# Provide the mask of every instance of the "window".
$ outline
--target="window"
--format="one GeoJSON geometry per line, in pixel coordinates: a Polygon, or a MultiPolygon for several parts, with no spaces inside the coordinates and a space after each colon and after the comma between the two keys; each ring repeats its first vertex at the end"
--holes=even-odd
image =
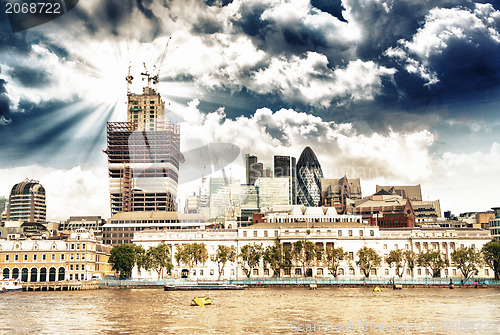
{"type": "Polygon", "coordinates": [[[317,270],[317,274],[318,276],[322,276],[323,274],[323,268],[318,268],[317,270]]]}
{"type": "Polygon", "coordinates": [[[37,261],[37,254],[34,254],[33,257],[33,261],[37,261]]]}
{"type": "Polygon", "coordinates": [[[274,232],[274,236],[277,237],[278,237],[278,232],[276,229],[274,232]]]}
{"type": "Polygon", "coordinates": [[[77,263],[75,266],[75,270],[78,271],[79,271],[79,266],[77,263]]]}
{"type": "Polygon", "coordinates": [[[43,254],[42,257],[42,261],[46,261],[46,254],[43,254]]]}
{"type": "Polygon", "coordinates": [[[457,270],[455,269],[452,270],[453,276],[456,276],[457,274],[457,270]]]}
{"type": "Polygon", "coordinates": [[[15,261],[19,261],[19,256],[17,255],[15,255],[14,258],[15,261]]]}
{"type": "Polygon", "coordinates": [[[298,276],[302,275],[302,269],[300,268],[295,268],[295,275],[299,275],[298,276]]]}
{"type": "Polygon", "coordinates": [[[55,261],[56,257],[56,255],[54,254],[51,255],[51,260],[54,261],[55,261]]]}
{"type": "Polygon", "coordinates": [[[374,236],[374,230],[370,230],[370,236],[374,236]]]}
{"type": "Polygon", "coordinates": [[[23,257],[25,262],[29,261],[28,260],[28,255],[26,254],[25,253],[24,257],[23,257]]]}
{"type": "Polygon", "coordinates": [[[269,276],[269,269],[264,269],[264,276],[269,276]]]}
{"type": "Polygon", "coordinates": [[[291,272],[290,273],[290,269],[284,269],[284,275],[286,276],[290,276],[291,272]]]}
{"type": "Polygon", "coordinates": [[[448,270],[449,269],[445,269],[444,273],[445,271],[445,276],[448,276],[449,275],[448,270]]]}
{"type": "Polygon", "coordinates": [[[203,269],[200,269],[200,276],[203,276],[203,269]]]}
{"type": "Polygon", "coordinates": [[[420,276],[422,273],[421,269],[417,269],[417,274],[420,276]]]}
{"type": "Polygon", "coordinates": [[[385,275],[388,276],[389,274],[389,269],[385,269],[385,275]]]}
{"type": "Polygon", "coordinates": [[[72,244],[71,242],[71,246],[70,249],[73,250],[74,250],[75,247],[73,242],[72,244]]]}
{"type": "Polygon", "coordinates": [[[80,250],[80,244],[76,244],[76,250],[80,250]]]}
{"type": "Polygon", "coordinates": [[[247,231],[243,231],[243,237],[247,237],[247,231]]]}
{"type": "Polygon", "coordinates": [[[387,249],[387,244],[384,244],[383,247],[383,249],[387,249]]]}
{"type": "Polygon", "coordinates": [[[258,231],[254,230],[253,235],[255,237],[257,237],[257,232],[258,231]]]}
{"type": "Polygon", "coordinates": [[[359,236],[362,237],[363,237],[363,230],[359,230],[359,236]]]}
{"type": "Polygon", "coordinates": [[[85,275],[83,274],[82,273],[80,277],[82,281],[83,280],[85,279],[85,275]]]}
{"type": "Polygon", "coordinates": [[[60,256],[61,261],[64,261],[65,257],[64,253],[63,255],[62,253],[60,256]]]}
{"type": "Polygon", "coordinates": [[[83,263],[81,266],[81,270],[84,271],[85,270],[85,266],[83,263]]]}
{"type": "Polygon", "coordinates": [[[9,262],[9,255],[5,255],[5,261],[8,262],[9,262]]]}
{"type": "Polygon", "coordinates": [[[398,244],[395,244],[394,247],[395,250],[398,250],[399,249],[398,244]]]}
{"type": "Polygon", "coordinates": [[[353,235],[352,230],[349,230],[348,233],[348,234],[351,238],[353,235]]]}
{"type": "Polygon", "coordinates": [[[233,269],[231,269],[231,275],[234,276],[235,274],[235,270],[233,269]]]}
{"type": "Polygon", "coordinates": [[[352,261],[354,260],[354,253],[353,252],[349,252],[349,260],[352,261]]]}
{"type": "Polygon", "coordinates": [[[485,269],[484,274],[485,272],[485,276],[489,276],[489,269],[485,269]]]}
{"type": "Polygon", "coordinates": [[[342,235],[342,230],[338,230],[338,236],[341,237],[342,235]]]}
{"type": "Polygon", "coordinates": [[[73,280],[73,274],[70,274],[69,276],[69,280],[73,280]]]}
{"type": "Polygon", "coordinates": [[[253,269],[253,274],[254,276],[258,276],[259,274],[259,269],[253,269]]]}
{"type": "Polygon", "coordinates": [[[410,269],[406,269],[406,273],[407,275],[411,275],[411,270],[410,269]]]}
{"type": "Polygon", "coordinates": [[[70,265],[70,270],[72,271],[74,267],[73,265],[70,265]]]}
{"type": "Polygon", "coordinates": [[[264,237],[268,237],[268,231],[266,231],[268,230],[264,231],[264,237]]]}
{"type": "Polygon", "coordinates": [[[214,275],[214,269],[211,269],[210,271],[210,275],[214,275]]]}
{"type": "Polygon", "coordinates": [[[370,274],[374,276],[378,275],[377,274],[377,273],[376,269],[371,269],[371,270],[370,274]]]}
{"type": "Polygon", "coordinates": [[[349,275],[355,275],[355,269],[351,267],[349,270],[349,275]]]}

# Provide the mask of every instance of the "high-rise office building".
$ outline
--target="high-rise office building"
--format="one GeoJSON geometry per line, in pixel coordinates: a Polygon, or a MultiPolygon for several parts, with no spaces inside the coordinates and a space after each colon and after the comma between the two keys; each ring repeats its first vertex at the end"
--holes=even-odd
{"type": "Polygon", "coordinates": [[[289,204],[296,204],[296,187],[297,173],[296,158],[289,156],[274,156],[274,178],[289,178],[289,193],[290,195],[289,204]]]}
{"type": "Polygon", "coordinates": [[[297,203],[305,206],[312,207],[321,206],[321,180],[323,176],[322,170],[319,162],[316,156],[310,147],[306,147],[301,154],[297,164],[297,203]]]}
{"type": "Polygon", "coordinates": [[[161,96],[152,87],[145,87],[142,94],[128,93],[127,122],[107,122],[107,148],[105,152],[108,157],[108,163],[110,182],[111,213],[138,211],[175,211],[179,166],[182,156],[180,152],[180,127],[164,120],[165,110],[165,103],[161,100],[161,96]]]}
{"type": "Polygon", "coordinates": [[[45,204],[46,195],[44,187],[37,181],[28,179],[25,180],[13,186],[9,198],[9,202],[7,207],[6,220],[9,221],[36,222],[46,222],[46,202],[45,204]]]}
{"type": "Polygon", "coordinates": [[[246,174],[246,184],[249,185],[254,185],[255,182],[258,178],[263,176],[263,164],[258,162],[258,161],[256,156],[247,154],[245,158],[246,174]]]}

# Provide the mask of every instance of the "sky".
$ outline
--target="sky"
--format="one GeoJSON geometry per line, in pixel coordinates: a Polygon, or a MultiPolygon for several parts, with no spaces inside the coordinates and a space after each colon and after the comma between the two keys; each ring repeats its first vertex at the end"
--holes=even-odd
{"type": "MultiPolygon", "coordinates": [[[[129,65],[133,77],[132,92],[142,93],[141,72],[158,67],[160,72],[159,91],[166,103],[166,118],[181,126],[181,150],[185,152],[214,143],[228,143],[240,147],[240,155],[225,171],[233,177],[241,177],[244,154],[254,154],[266,166],[272,166],[272,155],[290,155],[298,158],[305,147],[310,146],[316,154],[326,178],[361,178],[363,196],[375,193],[375,185],[422,185],[423,200],[440,200],[442,209],[455,213],[487,210],[500,204],[500,6],[497,1],[329,0],[106,0],[84,0],[56,20],[13,34],[2,3],[0,19],[0,195],[8,196],[13,185],[27,178],[39,180],[47,191],[47,215],[49,220],[63,220],[72,215],[98,215],[109,217],[109,192],[106,155],[106,121],[126,121],[126,77],[129,65]]],[[[185,194],[198,190],[200,179],[179,185],[179,198],[183,203],[185,194]]]]}

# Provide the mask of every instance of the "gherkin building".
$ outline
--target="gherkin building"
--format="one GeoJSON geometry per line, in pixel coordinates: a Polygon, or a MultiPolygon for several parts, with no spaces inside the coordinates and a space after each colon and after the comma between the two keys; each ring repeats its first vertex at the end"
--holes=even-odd
{"type": "Polygon", "coordinates": [[[321,178],[323,178],[323,173],[319,162],[316,156],[310,147],[306,147],[301,154],[296,167],[297,171],[297,203],[309,207],[316,207],[321,205],[321,178]]]}

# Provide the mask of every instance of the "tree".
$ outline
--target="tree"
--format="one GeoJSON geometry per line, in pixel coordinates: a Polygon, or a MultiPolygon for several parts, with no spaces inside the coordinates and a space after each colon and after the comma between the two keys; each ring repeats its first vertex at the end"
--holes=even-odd
{"type": "Polygon", "coordinates": [[[364,246],[357,252],[358,261],[356,261],[356,265],[363,271],[364,275],[368,278],[373,267],[374,268],[380,266],[383,258],[379,255],[375,249],[364,246]]]}
{"type": "Polygon", "coordinates": [[[152,269],[157,272],[159,279],[163,278],[163,271],[165,270],[169,275],[173,267],[170,257],[170,250],[166,244],[160,244],[150,248],[145,252],[145,262],[147,265],[148,269],[152,269]]]}
{"type": "Polygon", "coordinates": [[[112,248],[110,254],[111,254],[109,258],[108,263],[113,264],[112,269],[119,272],[120,278],[130,278],[133,267],[136,265],[138,257],[145,250],[141,247],[136,245],[130,244],[121,244],[112,248]]]}
{"type": "Polygon", "coordinates": [[[266,247],[263,252],[262,257],[264,267],[267,267],[269,265],[273,272],[273,276],[280,277],[281,273],[281,270],[290,269],[292,265],[292,258],[291,254],[289,250],[285,249],[281,243],[277,243],[266,247]]]}
{"type": "Polygon", "coordinates": [[[451,253],[451,260],[455,263],[457,268],[461,271],[465,281],[466,281],[473,275],[477,275],[478,271],[478,267],[482,262],[482,256],[479,250],[478,250],[473,247],[463,247],[455,250],[451,253]]]}
{"type": "Polygon", "coordinates": [[[208,259],[208,252],[204,243],[193,243],[191,244],[187,244],[179,246],[174,257],[176,261],[179,265],[183,264],[188,267],[189,271],[188,272],[188,278],[191,272],[191,269],[199,264],[205,264],[208,259]]]}
{"type": "Polygon", "coordinates": [[[500,279],[500,241],[494,240],[485,244],[482,249],[483,258],[485,262],[490,268],[494,270],[495,279],[498,280],[500,279]]]}
{"type": "Polygon", "coordinates": [[[406,261],[404,255],[403,250],[399,249],[395,249],[397,250],[391,250],[386,258],[386,262],[391,268],[394,267],[398,276],[401,277],[403,276],[406,261]]]}
{"type": "Polygon", "coordinates": [[[217,263],[218,267],[218,278],[219,280],[223,272],[225,265],[228,261],[233,263],[236,259],[237,253],[236,247],[233,246],[219,245],[214,256],[213,254],[211,258],[213,260],[212,261],[217,263]]]}
{"type": "Polygon", "coordinates": [[[414,251],[410,250],[405,250],[403,254],[407,267],[411,270],[411,274],[413,278],[414,271],[417,261],[417,255],[414,251]]]}
{"type": "Polygon", "coordinates": [[[303,275],[306,276],[306,268],[308,268],[311,262],[316,259],[317,250],[315,246],[311,241],[306,241],[300,240],[292,244],[292,253],[294,258],[298,264],[302,267],[303,275]]]}
{"type": "Polygon", "coordinates": [[[344,251],[342,247],[338,247],[340,248],[327,248],[326,250],[325,257],[324,255],[325,262],[329,270],[330,274],[337,278],[338,273],[337,275],[338,266],[339,268],[341,262],[348,257],[348,253],[344,251]]]}
{"type": "Polygon", "coordinates": [[[417,264],[422,267],[428,268],[433,278],[440,276],[440,271],[448,265],[448,261],[442,257],[441,253],[437,250],[432,251],[427,251],[419,254],[417,260],[417,264]]]}
{"type": "Polygon", "coordinates": [[[249,278],[251,274],[253,269],[259,265],[262,256],[263,250],[262,244],[258,244],[252,243],[254,244],[248,244],[244,246],[240,249],[240,253],[239,258],[241,259],[240,264],[242,266],[243,270],[248,278],[249,278]]]}

